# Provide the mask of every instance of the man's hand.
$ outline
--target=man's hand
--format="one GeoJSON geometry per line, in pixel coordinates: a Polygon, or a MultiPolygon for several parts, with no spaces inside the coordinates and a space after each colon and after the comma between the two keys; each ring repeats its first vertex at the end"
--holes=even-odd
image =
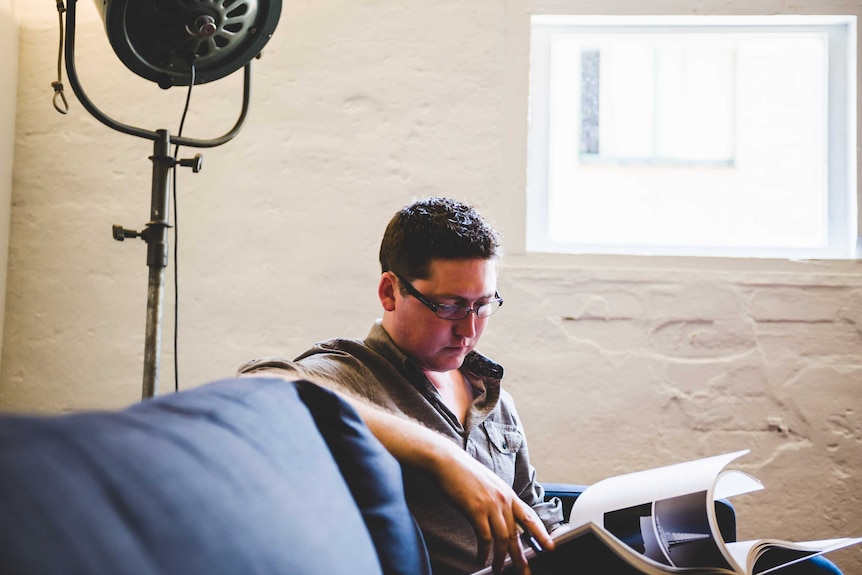
{"type": "Polygon", "coordinates": [[[521,541],[520,525],[545,549],[552,549],[554,545],[543,524],[531,507],[525,503],[493,472],[453,445],[454,450],[442,452],[436,474],[446,494],[473,524],[479,544],[478,559],[481,566],[486,564],[489,554],[493,550],[493,573],[501,573],[505,559],[508,554],[519,573],[529,575],[530,571],[521,541]]]}

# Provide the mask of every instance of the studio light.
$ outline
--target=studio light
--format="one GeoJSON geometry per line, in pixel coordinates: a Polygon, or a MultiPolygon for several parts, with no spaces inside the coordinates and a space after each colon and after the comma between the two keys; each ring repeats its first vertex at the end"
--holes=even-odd
{"type": "MultiPolygon", "coordinates": [[[[155,395],[159,374],[164,278],[168,257],[169,199],[169,175],[175,167],[190,167],[196,172],[201,169],[201,155],[179,161],[171,151],[171,146],[210,148],[226,143],[238,134],[247,114],[250,96],[251,60],[257,57],[274,32],[281,12],[281,0],[96,0],[112,49],[127,68],[136,74],[167,89],[173,86],[190,86],[218,80],[244,67],[243,99],[239,116],[233,127],[220,137],[206,140],[171,135],[166,129],[151,130],[122,123],[102,113],[87,95],[80,83],[75,66],[75,36],[77,0],[68,0],[68,10],[63,5],[63,0],[57,0],[58,12],[66,12],[65,43],[66,69],[70,84],[80,103],[93,117],[114,130],[153,141],[150,219],[141,232],[114,225],[114,239],[140,238],[147,242],[147,263],[149,270],[142,398],[155,395]]],[[[62,93],[62,84],[56,82],[54,88],[62,93]]]]}
{"type": "Polygon", "coordinates": [[[163,88],[189,85],[190,65],[194,61],[196,83],[204,83],[219,79],[234,72],[258,55],[275,30],[281,7],[281,1],[236,0],[97,0],[110,43],[120,60],[131,70],[142,77],[158,83],[163,88]]]}

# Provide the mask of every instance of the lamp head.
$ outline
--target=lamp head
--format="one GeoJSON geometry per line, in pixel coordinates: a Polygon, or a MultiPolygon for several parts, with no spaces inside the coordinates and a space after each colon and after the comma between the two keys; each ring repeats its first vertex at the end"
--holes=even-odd
{"type": "Polygon", "coordinates": [[[195,84],[201,84],[222,78],[241,68],[258,55],[275,30],[281,11],[281,0],[95,0],[103,19],[111,46],[125,66],[143,78],[156,82],[163,88],[174,86],[186,86],[190,83],[192,62],[195,67],[195,84]]]}

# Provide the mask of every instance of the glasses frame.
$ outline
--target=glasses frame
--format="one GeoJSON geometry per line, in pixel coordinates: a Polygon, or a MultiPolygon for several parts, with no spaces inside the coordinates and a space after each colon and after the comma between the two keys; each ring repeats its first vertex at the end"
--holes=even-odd
{"type": "Polygon", "coordinates": [[[451,321],[459,321],[474,313],[477,319],[483,319],[489,317],[502,307],[504,301],[496,290],[493,299],[480,305],[468,306],[462,306],[450,304],[439,304],[435,303],[416,289],[409,281],[396,272],[392,272],[404,287],[408,294],[414,297],[429,309],[435,313],[438,318],[451,321]],[[456,309],[466,310],[463,316],[459,317],[445,317],[440,315],[440,308],[449,309],[456,309]],[[487,315],[479,316],[479,309],[494,303],[499,303],[493,311],[487,315]]]}

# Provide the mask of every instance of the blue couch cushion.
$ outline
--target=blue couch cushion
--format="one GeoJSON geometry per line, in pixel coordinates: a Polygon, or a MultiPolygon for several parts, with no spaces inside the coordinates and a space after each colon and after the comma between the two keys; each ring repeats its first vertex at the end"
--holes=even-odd
{"type": "MultiPolygon", "coordinates": [[[[301,574],[318,575],[400,573],[383,567],[355,499],[318,428],[325,431],[334,446],[341,429],[351,437],[347,442],[369,457],[367,485],[400,483],[397,465],[343,402],[316,386],[270,378],[245,378],[216,382],[178,394],[148,400],[122,411],[47,417],[5,415],[0,418],[0,573],[11,575],[90,574],[301,574]],[[316,403],[316,420],[304,403],[316,403]],[[342,415],[350,424],[340,425],[342,415]]],[[[387,489],[368,498],[366,516],[378,514],[405,573],[421,572],[428,560],[401,494],[387,489]],[[395,528],[384,518],[395,517],[395,528]]],[[[341,463],[343,469],[353,469],[354,463],[341,463]]]]}
{"type": "Polygon", "coordinates": [[[308,382],[297,382],[300,395],[311,411],[321,433],[337,463],[361,512],[376,547],[384,575],[431,575],[431,568],[424,541],[417,524],[407,509],[400,466],[396,461],[372,436],[353,408],[332,393],[308,382]]]}

